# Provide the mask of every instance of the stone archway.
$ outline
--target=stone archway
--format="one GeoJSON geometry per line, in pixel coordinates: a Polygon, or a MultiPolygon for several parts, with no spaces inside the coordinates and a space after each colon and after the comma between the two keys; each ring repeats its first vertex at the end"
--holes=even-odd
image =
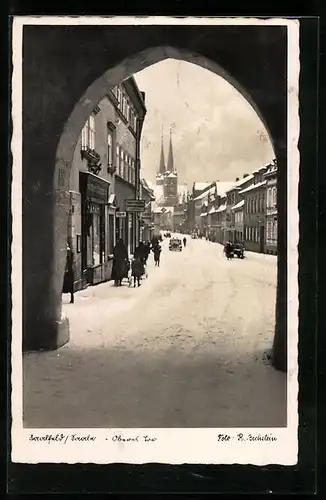
{"type": "MultiPolygon", "coordinates": [[[[44,45],[47,49],[35,45],[44,27],[31,30],[30,47],[27,42],[27,56],[24,60],[25,71],[24,102],[27,110],[24,121],[24,146],[23,150],[25,191],[24,198],[24,349],[53,349],[67,342],[69,338],[67,321],[61,317],[61,292],[64,267],[65,263],[69,178],[73,154],[80,131],[90,113],[112,87],[139,71],[164,59],[171,58],[184,60],[201,66],[223,77],[237,89],[254,108],[266,127],[280,165],[280,178],[286,179],[285,166],[286,148],[285,127],[278,127],[279,119],[284,119],[284,95],[277,94],[283,86],[278,82],[275,95],[271,96],[271,82],[258,77],[258,90],[250,85],[245,77],[243,64],[239,64],[239,70],[220,64],[221,57],[208,58],[202,40],[198,40],[197,46],[189,45],[186,31],[176,37],[163,30],[160,40],[173,43],[161,44],[157,29],[141,45],[144,50],[137,50],[133,43],[124,51],[125,57],[114,59],[112,55],[105,60],[105,51],[102,51],[96,68],[88,71],[82,48],[79,44],[82,39],[82,27],[75,27],[69,34],[71,42],[75,39],[71,52],[75,60],[62,59],[65,63],[60,75],[56,72],[58,56],[63,48],[62,42],[53,28],[49,29],[44,45]],[[29,119],[29,97],[37,90],[29,85],[36,79],[33,72],[41,61],[44,65],[40,79],[47,90],[38,97],[44,101],[37,106],[38,116],[29,119]],[[69,62],[75,66],[75,77],[80,79],[79,86],[70,80],[72,74],[69,62]],[[47,134],[43,131],[44,123],[46,119],[53,120],[47,134]],[[30,140],[39,154],[36,165],[32,166],[35,155],[30,140]],[[278,109],[274,110],[277,120],[272,112],[274,98],[278,104],[278,109]],[[39,229],[32,225],[38,215],[39,229]],[[60,95],[55,97],[51,107],[51,99],[57,90],[60,95]],[[33,226],[34,239],[29,235],[33,226]],[[52,58],[46,58],[47,50],[52,58]],[[32,171],[38,175],[28,176],[32,171]]],[[[281,357],[284,361],[285,325],[280,326],[280,321],[284,323],[284,314],[280,314],[280,296],[277,314],[278,325],[276,331],[284,330],[282,334],[274,338],[281,340],[277,352],[284,351],[281,357]]],[[[284,228],[280,227],[279,255],[281,262],[284,243],[284,228]]],[[[90,42],[87,50],[88,56],[96,54],[96,43],[90,42]]],[[[285,282],[280,284],[280,268],[285,269],[280,265],[278,290],[283,289],[282,300],[286,292],[285,282]]],[[[262,40],[262,33],[258,30],[254,41],[262,40]]],[[[221,46],[219,54],[231,52],[221,46]]],[[[110,38],[110,27],[105,27],[108,38],[110,38]]],[[[271,46],[275,47],[275,37],[271,37],[271,46]]],[[[285,197],[279,196],[279,208],[285,197]]],[[[249,57],[253,69],[256,62],[249,57]]],[[[240,51],[239,40],[235,47],[240,51]]],[[[280,368],[284,362],[276,362],[280,368]]],[[[250,54],[248,46],[245,55],[250,54]]],[[[134,31],[134,40],[138,37],[134,31]]]]}

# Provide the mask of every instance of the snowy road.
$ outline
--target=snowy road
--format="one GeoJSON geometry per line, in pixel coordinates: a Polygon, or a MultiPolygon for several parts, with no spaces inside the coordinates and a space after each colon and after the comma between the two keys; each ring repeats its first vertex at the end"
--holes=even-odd
{"type": "Polygon", "coordinates": [[[182,253],[168,251],[168,244],[164,242],[160,268],[154,267],[150,256],[149,275],[140,288],[115,287],[109,282],[77,293],[75,305],[68,304],[68,299],[64,296],[64,311],[69,316],[71,328],[71,342],[54,353],[32,353],[24,356],[24,425],[29,427],[274,427],[286,425],[286,376],[263,362],[262,354],[272,346],[276,287],[276,257],[248,253],[246,259],[226,261],[220,245],[202,240],[188,240],[188,245],[182,253]]]}

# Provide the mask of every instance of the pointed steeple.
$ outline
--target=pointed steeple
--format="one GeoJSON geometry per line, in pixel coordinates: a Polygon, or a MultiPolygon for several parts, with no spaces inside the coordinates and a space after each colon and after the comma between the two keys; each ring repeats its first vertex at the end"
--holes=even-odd
{"type": "Polygon", "coordinates": [[[163,125],[162,127],[161,144],[161,151],[159,167],[158,174],[160,174],[164,175],[165,171],[165,160],[164,156],[163,139],[163,125]]]}
{"type": "Polygon", "coordinates": [[[170,127],[170,138],[169,151],[168,156],[167,169],[169,172],[173,172],[175,171],[174,164],[173,150],[172,143],[172,136],[171,134],[172,132],[170,127]]]}

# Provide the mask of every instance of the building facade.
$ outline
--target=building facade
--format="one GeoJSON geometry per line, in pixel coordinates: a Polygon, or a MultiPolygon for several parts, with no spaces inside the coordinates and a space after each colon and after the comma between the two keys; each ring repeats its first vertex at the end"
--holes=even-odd
{"type": "Polygon", "coordinates": [[[277,255],[277,233],[278,229],[277,210],[277,164],[275,160],[268,166],[264,176],[266,183],[266,222],[265,245],[265,249],[266,253],[277,255]]]}
{"type": "Polygon", "coordinates": [[[152,211],[152,205],[155,200],[155,196],[153,190],[149,186],[145,179],[140,179],[140,199],[145,200],[145,211],[139,215],[140,223],[140,241],[151,241],[154,231],[154,215],[152,211]]]}
{"type": "Polygon", "coordinates": [[[242,179],[236,178],[235,182],[232,186],[226,193],[227,198],[226,207],[226,239],[231,242],[238,242],[239,238],[243,238],[243,227],[241,231],[241,228],[239,218],[241,218],[239,211],[243,204],[238,205],[242,201],[242,197],[240,191],[248,187],[253,183],[254,177],[253,175],[244,174],[242,179]],[[236,216],[237,218],[237,230],[236,227],[236,216]],[[237,208],[234,210],[235,206],[237,208]]]}
{"type": "Polygon", "coordinates": [[[254,178],[252,184],[240,191],[240,195],[242,195],[244,200],[243,211],[243,221],[244,243],[247,250],[261,253],[265,253],[265,203],[266,181],[263,177],[267,167],[263,167],[253,173],[254,178]]]}
{"type": "Polygon", "coordinates": [[[67,236],[74,253],[75,273],[75,290],[111,279],[113,251],[117,238],[122,238],[127,246],[128,250],[132,253],[139,238],[139,219],[135,213],[126,213],[125,208],[125,200],[139,198],[140,142],[142,126],[146,113],[144,96],[139,90],[134,79],[130,78],[109,92],[86,121],[75,149],[70,179],[70,194],[71,202],[67,236]]]}

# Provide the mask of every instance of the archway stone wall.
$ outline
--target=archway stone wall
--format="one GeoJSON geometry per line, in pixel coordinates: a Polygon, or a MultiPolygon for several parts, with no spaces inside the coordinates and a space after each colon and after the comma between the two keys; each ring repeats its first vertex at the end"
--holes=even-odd
{"type": "MultiPolygon", "coordinates": [[[[61,315],[61,294],[66,251],[66,237],[70,167],[77,139],[88,115],[112,87],[139,71],[166,58],[180,59],[197,64],[222,76],[242,94],[254,108],[266,126],[277,157],[286,158],[286,27],[236,26],[137,26],[24,26],[23,51],[23,285],[24,349],[53,349],[69,341],[68,323],[61,315]]],[[[280,250],[284,247],[285,229],[280,223],[280,250]]],[[[283,159],[283,169],[287,166],[283,159]]],[[[279,206],[280,214],[284,208],[279,206]]]]}

